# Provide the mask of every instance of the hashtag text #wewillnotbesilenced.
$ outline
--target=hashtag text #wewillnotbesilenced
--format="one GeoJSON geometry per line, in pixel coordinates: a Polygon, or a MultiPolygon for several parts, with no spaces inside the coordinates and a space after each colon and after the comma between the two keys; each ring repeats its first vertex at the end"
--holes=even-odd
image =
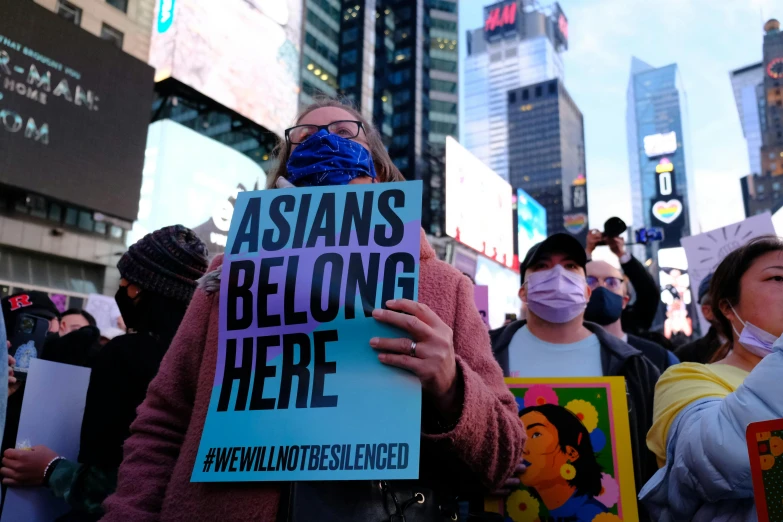
{"type": "Polygon", "coordinates": [[[408,469],[409,445],[405,443],[380,443],[378,444],[351,444],[236,447],[210,448],[203,462],[203,472],[230,473],[278,471],[294,471],[379,470],[408,469]]]}

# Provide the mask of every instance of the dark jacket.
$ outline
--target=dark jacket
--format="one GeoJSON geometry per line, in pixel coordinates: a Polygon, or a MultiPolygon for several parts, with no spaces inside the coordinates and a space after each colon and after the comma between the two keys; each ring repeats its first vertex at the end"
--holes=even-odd
{"type": "Polygon", "coordinates": [[[656,343],[646,339],[633,335],[629,334],[627,343],[643,353],[646,358],[658,369],[661,374],[670,366],[681,363],[675,354],[656,343]]]}
{"type": "Polygon", "coordinates": [[[724,343],[720,338],[717,331],[714,327],[710,327],[706,335],[703,337],[679,347],[674,352],[682,362],[691,362],[705,364],[710,363],[717,351],[721,348],[724,343]]]}
{"type": "MultiPolygon", "coordinates": [[[[654,387],[661,374],[652,363],[638,350],[612,335],[596,324],[585,322],[584,326],[598,337],[601,347],[601,359],[604,376],[625,376],[628,403],[635,483],[638,492],[658,469],[654,454],[647,449],[646,436],[652,424],[654,387]]],[[[509,358],[508,347],[513,336],[526,322],[517,321],[504,327],[490,332],[493,352],[505,375],[509,376],[509,358]]]]}
{"type": "Polygon", "coordinates": [[[621,316],[623,331],[633,333],[649,330],[653,323],[660,303],[660,288],[656,281],[639,260],[631,256],[629,261],[621,265],[624,273],[628,278],[634,290],[636,297],[634,303],[626,307],[621,316]]]}

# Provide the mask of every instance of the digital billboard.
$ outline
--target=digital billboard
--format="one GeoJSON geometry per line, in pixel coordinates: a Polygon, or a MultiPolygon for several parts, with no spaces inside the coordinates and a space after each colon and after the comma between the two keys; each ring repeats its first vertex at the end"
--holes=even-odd
{"type": "Polygon", "coordinates": [[[135,218],[143,163],[146,134],[153,96],[153,68],[33,2],[14,0],[0,0],[0,182],[127,220],[135,218]]]}
{"type": "Polygon", "coordinates": [[[546,209],[522,189],[517,189],[517,222],[518,230],[517,239],[518,254],[520,261],[524,259],[529,249],[536,244],[547,238],[547,218],[546,209]]]}
{"type": "Polygon", "coordinates": [[[171,76],[275,133],[282,136],[284,129],[292,124],[298,110],[302,0],[194,0],[184,1],[158,0],[150,53],[150,62],[156,69],[156,80],[161,80],[171,76]]]}
{"type": "Polygon", "coordinates": [[[662,133],[645,136],[643,141],[645,152],[648,158],[652,158],[668,154],[673,154],[677,149],[677,139],[675,130],[667,133],[662,133]]]}
{"type": "Polygon", "coordinates": [[[150,125],[149,130],[140,199],[138,217],[128,238],[129,245],[148,233],[165,226],[181,224],[193,229],[207,245],[212,256],[224,250],[236,197],[239,192],[263,188],[266,180],[266,175],[261,167],[242,153],[171,120],[161,120],[150,125]]]}
{"type": "Polygon", "coordinates": [[[508,267],[513,267],[512,189],[509,184],[451,137],[447,137],[446,146],[446,233],[461,243],[508,267]]]}
{"type": "Polygon", "coordinates": [[[477,285],[484,285],[488,287],[489,328],[500,328],[504,323],[506,314],[514,314],[518,317],[520,313],[522,304],[518,294],[520,283],[520,275],[483,256],[479,256],[477,262],[475,281],[477,285]]]}

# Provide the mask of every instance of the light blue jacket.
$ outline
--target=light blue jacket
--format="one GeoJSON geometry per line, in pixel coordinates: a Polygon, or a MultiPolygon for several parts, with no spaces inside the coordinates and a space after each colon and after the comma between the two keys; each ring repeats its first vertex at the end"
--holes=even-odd
{"type": "Polygon", "coordinates": [[[677,415],[669,430],[667,445],[666,465],[657,472],[643,488],[639,497],[656,521],[731,522],[756,521],[757,516],[753,499],[753,488],[745,434],[749,423],[783,417],[783,337],[775,343],[775,351],[760,362],[736,391],[723,398],[707,398],[692,403],[677,415]]]}

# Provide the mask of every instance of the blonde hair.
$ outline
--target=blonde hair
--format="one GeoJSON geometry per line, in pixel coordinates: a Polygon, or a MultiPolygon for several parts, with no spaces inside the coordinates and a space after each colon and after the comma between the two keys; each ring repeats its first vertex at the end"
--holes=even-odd
{"type": "MultiPolygon", "coordinates": [[[[379,182],[405,181],[405,179],[399,170],[392,161],[383,143],[380,135],[376,128],[367,120],[360,113],[351,103],[346,100],[326,97],[318,98],[310,105],[300,112],[293,125],[298,125],[305,116],[318,109],[329,107],[339,108],[351,114],[356,120],[361,122],[365,133],[379,182]]],[[[268,188],[274,188],[279,177],[287,178],[287,162],[292,150],[292,145],[284,137],[278,141],[273,154],[277,162],[268,179],[268,188]]]]}

